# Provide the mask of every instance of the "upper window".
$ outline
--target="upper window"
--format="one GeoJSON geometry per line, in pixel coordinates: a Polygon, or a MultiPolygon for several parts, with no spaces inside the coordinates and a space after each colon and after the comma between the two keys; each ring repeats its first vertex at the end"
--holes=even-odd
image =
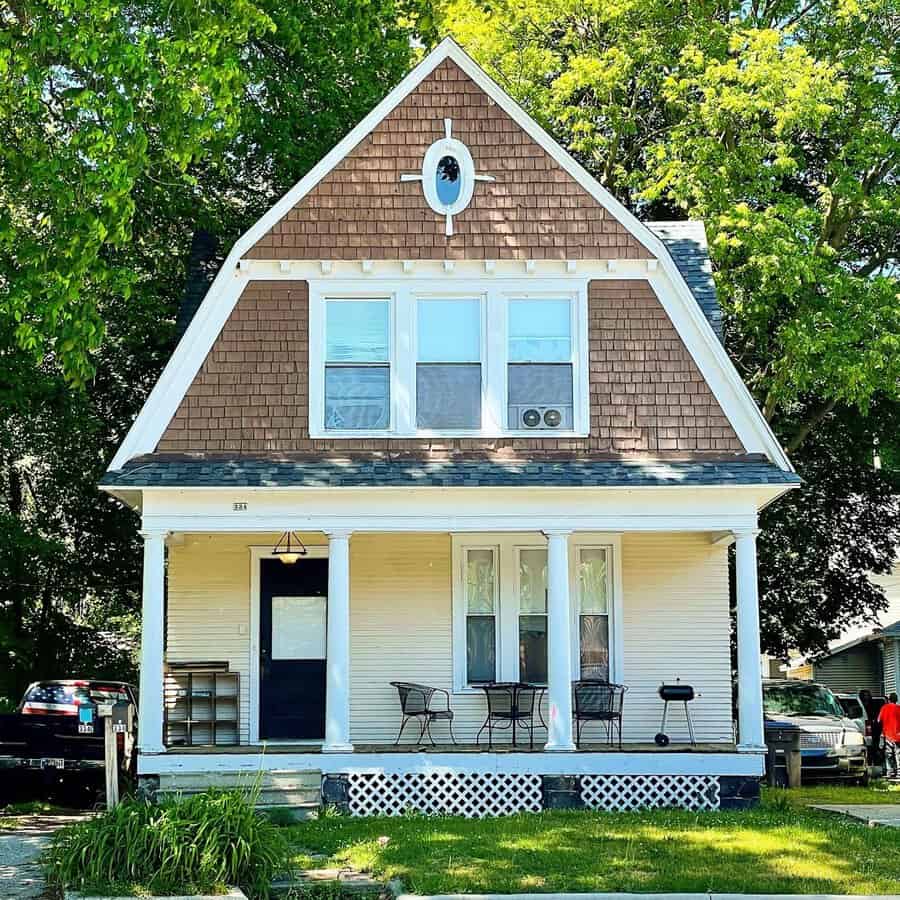
{"type": "Polygon", "coordinates": [[[388,300],[328,300],[326,306],[325,374],[324,379],[324,429],[337,431],[386,430],[390,428],[390,305],[388,300]]]}
{"type": "Polygon", "coordinates": [[[572,431],[574,422],[574,378],[571,301],[566,299],[511,299],[508,304],[508,355],[507,376],[508,398],[508,426],[510,430],[551,430],[572,431]]]}
{"type": "Polygon", "coordinates": [[[452,430],[480,429],[482,422],[481,321],[481,301],[475,300],[419,299],[417,307],[416,424],[419,429],[452,430]]]}
{"type": "Polygon", "coordinates": [[[373,296],[356,293],[367,288],[359,280],[311,282],[309,314],[309,431],[312,438],[346,439],[355,435],[374,438],[458,437],[497,438],[508,435],[585,436],[589,430],[587,335],[587,300],[584,288],[563,296],[549,292],[557,282],[548,280],[527,296],[509,293],[508,287],[521,285],[501,278],[476,282],[469,278],[460,281],[461,289],[448,296],[440,279],[400,281],[386,297],[381,279],[372,278],[373,296]]]}

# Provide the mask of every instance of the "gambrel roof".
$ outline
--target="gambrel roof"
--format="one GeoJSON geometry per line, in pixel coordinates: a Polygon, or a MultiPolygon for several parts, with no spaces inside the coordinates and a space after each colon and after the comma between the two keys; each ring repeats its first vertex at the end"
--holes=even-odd
{"type": "MultiPolygon", "coordinates": [[[[556,191],[562,200],[579,195],[589,198],[611,230],[600,239],[580,244],[573,258],[585,263],[585,272],[599,260],[609,260],[610,272],[617,257],[645,265],[646,281],[665,285],[659,301],[749,457],[762,454],[781,470],[793,471],[787,458],[721,344],[721,317],[712,280],[702,223],[642,223],[624,207],[479,68],[450,38],[429,53],[375,109],[235,243],[146,403],[109,467],[119,471],[130,461],[154,452],[247,285],[272,276],[269,272],[291,272],[301,280],[310,266],[319,266],[315,250],[322,247],[322,272],[330,260],[405,259],[396,248],[384,256],[368,256],[370,247],[349,241],[338,247],[333,236],[340,232],[341,219],[329,219],[328,204],[312,224],[290,218],[343,164],[434,73],[453,67],[498,109],[513,128],[521,131],[539,152],[549,157],[556,191]],[[303,245],[301,255],[295,254],[291,236],[299,230],[316,238],[303,245]],[[307,260],[304,268],[292,268],[294,260],[307,260]]],[[[539,260],[558,260],[567,265],[573,263],[564,244],[541,246],[539,260]]],[[[466,260],[491,259],[486,248],[469,257],[464,246],[448,249],[447,259],[466,260]]],[[[585,224],[592,235],[599,215],[591,211],[585,224]]],[[[524,248],[500,259],[526,259],[524,248]]],[[[567,215],[567,221],[577,221],[579,213],[574,206],[567,215]]],[[[434,249],[416,259],[437,260],[434,249]]],[[[499,223],[508,233],[515,223],[499,223]]]]}

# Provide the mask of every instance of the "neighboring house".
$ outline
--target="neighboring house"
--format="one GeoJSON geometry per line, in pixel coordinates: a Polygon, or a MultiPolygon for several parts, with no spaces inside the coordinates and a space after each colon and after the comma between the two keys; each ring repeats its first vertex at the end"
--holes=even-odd
{"type": "Polygon", "coordinates": [[[809,658],[801,658],[793,661],[788,670],[789,677],[813,680],[827,686],[836,692],[855,693],[866,688],[876,696],[886,696],[892,692],[900,692],[900,564],[896,564],[891,574],[883,576],[871,576],[871,580],[883,588],[889,606],[878,615],[876,621],[849,630],[830,645],[829,651],[809,658]]]}
{"type": "Polygon", "coordinates": [[[656,802],[711,808],[753,803],[764,766],[756,569],[757,513],[799,481],[724,350],[702,224],[640,222],[608,194],[449,39],[427,56],[346,138],[234,245],[103,480],[103,488],[140,511],[145,546],[139,773],[164,788],[255,770],[323,773],[324,792],[358,812],[414,808],[482,814],[572,801],[611,809],[656,802]],[[481,683],[525,680],[547,685],[534,749],[474,745],[487,710],[481,683]],[[622,751],[607,744],[597,723],[588,726],[582,751],[574,746],[572,681],[586,676],[626,684],[622,751]],[[433,724],[440,750],[418,753],[413,722],[396,748],[401,711],[392,680],[423,683],[448,691],[459,748],[452,747],[445,721],[433,724]],[[678,677],[700,692],[692,707],[699,747],[691,749],[681,709],[669,710],[671,745],[662,752],[652,743],[663,711],[657,687],[678,677]],[[739,695],[737,743],[733,721],[727,552],[736,540],[739,695]],[[309,550],[291,565],[277,558],[293,531],[309,550]]]}

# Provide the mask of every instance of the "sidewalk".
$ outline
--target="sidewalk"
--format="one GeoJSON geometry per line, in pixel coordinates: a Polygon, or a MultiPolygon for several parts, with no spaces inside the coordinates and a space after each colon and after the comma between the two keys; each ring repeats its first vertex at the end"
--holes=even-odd
{"type": "Polygon", "coordinates": [[[4,900],[36,900],[44,895],[44,881],[37,861],[57,828],[83,819],[84,815],[36,815],[15,816],[22,822],[13,830],[0,830],[0,897],[4,900]]]}
{"type": "Polygon", "coordinates": [[[858,900],[900,900],[900,895],[878,895],[748,894],[704,893],[568,893],[470,894],[424,895],[400,894],[395,900],[789,900],[847,900],[851,898],[858,900]]]}

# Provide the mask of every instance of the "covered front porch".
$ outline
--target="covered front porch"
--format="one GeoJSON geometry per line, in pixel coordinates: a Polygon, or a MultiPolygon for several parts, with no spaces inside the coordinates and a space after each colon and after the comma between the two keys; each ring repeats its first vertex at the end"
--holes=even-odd
{"type": "MultiPolygon", "coordinates": [[[[650,490],[390,490],[156,490],[144,492],[145,561],[139,771],[144,777],[191,771],[230,772],[306,770],[341,779],[430,779],[439,771],[458,777],[676,778],[757,779],[763,767],[755,537],[760,488],[668,488],[650,490]],[[326,561],[321,643],[322,733],[285,736],[266,721],[266,671],[293,604],[281,602],[278,622],[266,606],[265,567],[300,571],[312,559],[326,561]],[[173,673],[196,664],[215,665],[237,675],[236,729],[226,740],[174,741],[167,717],[166,685],[173,673]],[[497,681],[540,681],[539,654],[546,658],[539,715],[544,725],[513,748],[509,733],[477,738],[488,711],[481,684],[487,667],[497,681]],[[621,750],[590,722],[577,749],[572,684],[587,676],[625,685],[621,750]],[[442,721],[433,722],[434,748],[411,727],[395,746],[403,715],[393,681],[427,684],[447,693],[456,745],[442,721]],[[681,707],[670,711],[667,748],[652,743],[663,714],[658,685],[678,679],[693,686],[698,696],[691,706],[698,745],[692,747],[681,707]],[[732,699],[727,552],[736,543],[739,686],[736,724],[732,699]],[[285,530],[297,532],[310,552],[292,567],[273,559],[271,550],[285,530]],[[540,563],[539,590],[527,593],[525,560],[540,563]],[[602,572],[603,586],[586,593],[583,571],[602,572]],[[471,587],[480,564],[490,589],[471,587]]],[[[293,637],[306,646],[302,628],[293,637]]]]}

